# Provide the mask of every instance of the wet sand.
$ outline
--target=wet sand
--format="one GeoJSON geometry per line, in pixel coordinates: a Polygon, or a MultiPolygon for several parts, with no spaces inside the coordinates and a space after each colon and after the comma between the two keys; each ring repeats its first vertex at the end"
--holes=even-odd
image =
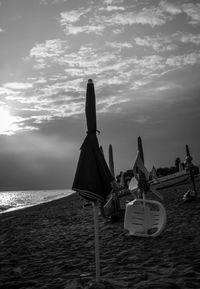
{"type": "Polygon", "coordinates": [[[99,215],[101,272],[102,284],[97,286],[93,282],[95,278],[94,237],[94,230],[93,211],[91,206],[85,207],[77,194],[61,199],[22,210],[0,215],[0,289],[32,288],[51,289],[73,289],[90,288],[109,289],[118,288],[153,289],[157,288],[161,289],[168,288],[172,289],[200,288],[200,189],[199,185],[199,201],[183,204],[182,197],[188,186],[179,186],[179,187],[163,190],[164,202],[167,213],[167,225],[161,235],[155,238],[145,238],[128,236],[123,229],[123,220],[116,222],[106,221],[99,215]]]}

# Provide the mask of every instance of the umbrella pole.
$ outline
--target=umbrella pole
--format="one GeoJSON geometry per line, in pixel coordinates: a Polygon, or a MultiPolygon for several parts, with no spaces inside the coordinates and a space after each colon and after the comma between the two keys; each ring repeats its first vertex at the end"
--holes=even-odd
{"type": "Polygon", "coordinates": [[[99,283],[100,281],[100,262],[99,245],[99,232],[98,215],[98,207],[97,202],[94,202],[93,204],[94,220],[95,237],[95,256],[96,272],[96,282],[99,283]]]}

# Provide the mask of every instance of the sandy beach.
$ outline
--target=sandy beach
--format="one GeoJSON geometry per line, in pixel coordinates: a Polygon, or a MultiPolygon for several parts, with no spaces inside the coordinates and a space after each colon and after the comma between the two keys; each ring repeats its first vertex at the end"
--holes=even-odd
{"type": "Polygon", "coordinates": [[[163,190],[164,202],[167,213],[167,225],[161,235],[155,238],[146,238],[127,236],[123,228],[123,220],[116,222],[106,221],[99,215],[101,273],[101,277],[105,284],[99,287],[94,284],[95,276],[94,241],[94,230],[93,211],[91,206],[83,207],[83,203],[78,194],[22,210],[0,215],[0,289],[27,288],[55,289],[82,288],[127,288],[144,289],[167,288],[171,289],[200,288],[200,235],[199,231],[200,225],[200,201],[188,203],[183,203],[182,198],[188,187],[183,185],[175,188],[163,190]]]}

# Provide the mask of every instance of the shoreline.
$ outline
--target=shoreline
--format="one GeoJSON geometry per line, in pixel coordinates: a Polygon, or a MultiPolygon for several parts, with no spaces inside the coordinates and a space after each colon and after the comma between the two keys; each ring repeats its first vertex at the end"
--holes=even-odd
{"type": "MultiPolygon", "coordinates": [[[[2,210],[0,213],[0,218],[1,216],[1,215],[17,211],[24,210],[24,209],[34,207],[39,205],[48,203],[54,201],[64,198],[65,198],[77,192],[70,190],[66,189],[67,192],[68,191],[72,191],[72,192],[65,196],[55,198],[55,199],[48,200],[41,202],[43,203],[38,203],[30,205],[18,207],[14,207],[9,209],[2,210]]],[[[29,192],[27,191],[15,191],[18,192],[29,192]]],[[[65,191],[65,190],[59,190],[61,191],[65,191]]],[[[6,191],[2,193],[7,193],[6,191]]],[[[34,192],[38,192],[40,191],[36,191],[34,192]]],[[[51,190],[54,191],[56,190],[51,190]]],[[[29,191],[32,192],[34,191],[29,191]]],[[[13,192],[15,192],[14,190],[13,192]]]]}
{"type": "MultiPolygon", "coordinates": [[[[77,192],[66,197],[21,210],[7,213],[0,216],[0,244],[1,248],[0,255],[0,289],[15,289],[19,288],[30,289],[79,289],[87,289],[89,283],[95,280],[94,227],[93,211],[91,207],[84,207],[77,192]]],[[[123,228],[123,219],[118,222],[109,222],[99,216],[101,279],[110,280],[112,286],[109,288],[126,289],[186,289],[190,288],[195,289],[199,288],[200,280],[200,254],[199,250],[200,238],[199,228],[200,224],[199,214],[200,210],[200,186],[198,186],[199,198],[196,202],[183,203],[182,198],[188,187],[182,185],[173,189],[163,189],[164,203],[167,213],[167,224],[163,232],[156,238],[144,238],[128,236],[123,228]]]]}
{"type": "Polygon", "coordinates": [[[51,200],[41,203],[35,204],[28,206],[23,207],[15,209],[11,209],[10,211],[1,212],[0,215],[0,223],[1,221],[1,220],[7,217],[12,218],[10,217],[14,218],[18,216],[18,214],[28,213],[32,211],[38,211],[49,208],[52,206],[59,206],[64,200],[69,198],[69,200],[72,195],[78,195],[77,191],[72,193],[66,196],[64,196],[60,198],[51,200]]]}

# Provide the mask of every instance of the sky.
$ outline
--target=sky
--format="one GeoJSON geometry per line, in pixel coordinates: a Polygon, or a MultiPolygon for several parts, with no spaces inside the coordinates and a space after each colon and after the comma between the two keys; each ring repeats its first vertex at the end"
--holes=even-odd
{"type": "Polygon", "coordinates": [[[199,130],[200,116],[200,2],[191,0],[63,0],[0,0],[0,190],[55,189],[71,188],[79,156],[81,146],[87,131],[84,109],[87,81],[93,79],[96,94],[97,124],[100,134],[98,138],[107,160],[109,143],[113,146],[115,174],[132,168],[136,156],[138,135],[142,138],[145,162],[147,169],[173,166],[176,157],[185,158],[185,144],[189,145],[194,164],[199,164],[200,160],[199,148],[200,144],[199,130]]]}

